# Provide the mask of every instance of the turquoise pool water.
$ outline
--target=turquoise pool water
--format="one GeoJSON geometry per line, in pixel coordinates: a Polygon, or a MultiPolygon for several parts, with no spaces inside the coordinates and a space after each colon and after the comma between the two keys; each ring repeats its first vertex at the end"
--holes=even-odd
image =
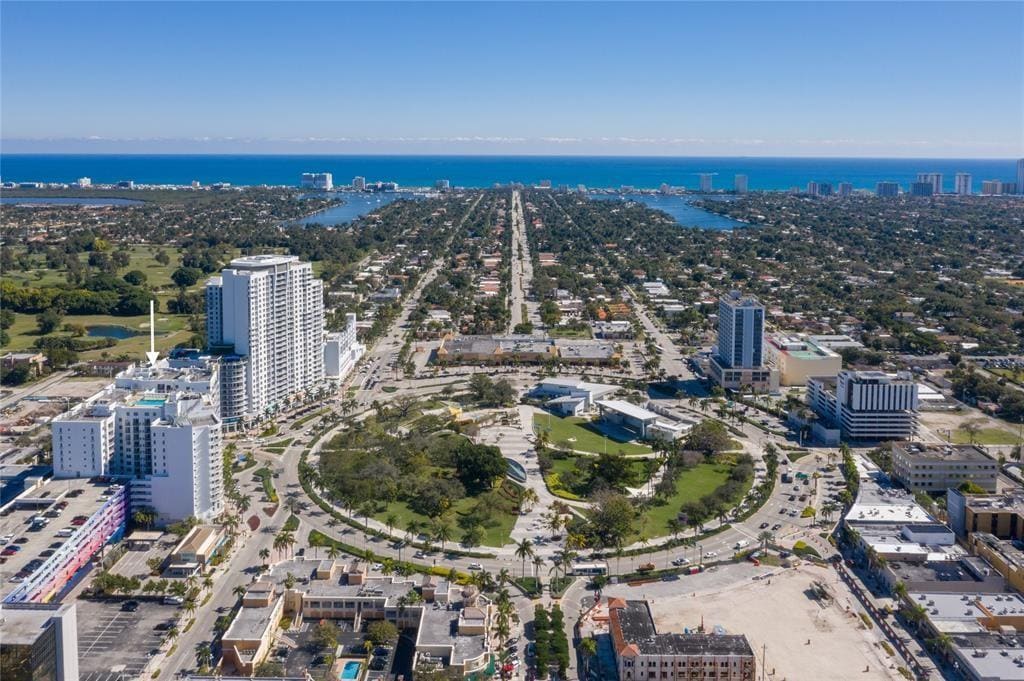
{"type": "Polygon", "coordinates": [[[361,662],[355,661],[347,661],[345,664],[339,678],[345,680],[352,680],[358,677],[361,665],[361,662]]]}
{"type": "Polygon", "coordinates": [[[158,406],[163,405],[166,401],[165,399],[157,398],[145,398],[138,401],[137,404],[141,406],[158,406]]]}

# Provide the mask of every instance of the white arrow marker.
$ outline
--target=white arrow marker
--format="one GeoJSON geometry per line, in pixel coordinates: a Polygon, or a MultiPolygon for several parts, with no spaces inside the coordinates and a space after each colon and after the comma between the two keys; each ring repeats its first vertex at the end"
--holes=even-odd
{"type": "Polygon", "coordinates": [[[151,349],[146,354],[151,366],[155,367],[156,362],[159,354],[155,349],[155,320],[154,301],[150,300],[150,331],[151,349]]]}

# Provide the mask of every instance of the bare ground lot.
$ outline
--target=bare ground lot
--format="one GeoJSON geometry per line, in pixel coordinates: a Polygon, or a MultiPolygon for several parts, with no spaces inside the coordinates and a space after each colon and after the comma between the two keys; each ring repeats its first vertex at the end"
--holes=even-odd
{"type": "Polygon", "coordinates": [[[710,574],[688,577],[678,581],[649,584],[633,587],[622,585],[609,586],[604,592],[609,596],[650,600],[657,628],[662,632],[681,632],[686,628],[693,630],[703,622],[707,631],[720,624],[729,633],[745,633],[758,658],[759,675],[762,653],[766,645],[767,677],[775,681],[807,679],[878,681],[904,678],[890,665],[899,658],[890,658],[880,644],[882,637],[877,628],[864,629],[852,596],[831,570],[805,565],[795,569],[771,571],[743,565],[722,567],[710,574]],[[807,595],[813,580],[821,580],[831,587],[836,602],[824,606],[807,595]],[[752,580],[753,575],[765,575],[772,571],[770,585],[767,578],[752,580]]]}

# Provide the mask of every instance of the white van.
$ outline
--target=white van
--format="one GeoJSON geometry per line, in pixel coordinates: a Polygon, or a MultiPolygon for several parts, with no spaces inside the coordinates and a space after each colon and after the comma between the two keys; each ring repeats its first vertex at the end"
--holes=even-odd
{"type": "Polygon", "coordinates": [[[748,546],[750,542],[747,540],[739,540],[734,546],[735,549],[740,549],[744,548],[748,546]]]}

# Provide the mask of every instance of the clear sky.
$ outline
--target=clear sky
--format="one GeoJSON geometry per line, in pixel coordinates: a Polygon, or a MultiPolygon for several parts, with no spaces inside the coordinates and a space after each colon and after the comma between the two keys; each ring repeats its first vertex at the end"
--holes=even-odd
{"type": "Polygon", "coordinates": [[[5,152],[90,152],[501,153],[969,157],[1010,157],[1024,154],[1024,3],[839,2],[659,3],[405,3],[0,2],[0,134],[5,152]]]}

